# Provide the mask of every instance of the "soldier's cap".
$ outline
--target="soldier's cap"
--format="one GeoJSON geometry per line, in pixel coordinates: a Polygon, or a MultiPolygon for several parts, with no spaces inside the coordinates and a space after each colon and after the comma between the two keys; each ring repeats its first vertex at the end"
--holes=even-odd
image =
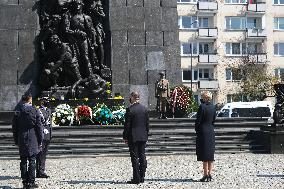
{"type": "Polygon", "coordinates": [[[159,75],[163,75],[164,77],[165,73],[163,72],[159,72],[159,75]]]}

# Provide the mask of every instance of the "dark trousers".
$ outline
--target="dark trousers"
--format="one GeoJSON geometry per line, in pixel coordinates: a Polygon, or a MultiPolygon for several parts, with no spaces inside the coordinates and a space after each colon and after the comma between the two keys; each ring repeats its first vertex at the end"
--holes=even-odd
{"type": "Polygon", "coordinates": [[[32,155],[34,156],[26,157],[21,156],[20,158],[21,162],[20,163],[21,177],[23,181],[23,183],[34,183],[35,181],[35,177],[36,161],[36,155],[32,155]]]}
{"type": "Polygon", "coordinates": [[[146,142],[138,141],[139,142],[129,143],[129,150],[132,164],[133,170],[133,180],[136,181],[141,182],[139,181],[144,180],[146,170],[147,166],[147,163],[145,154],[146,142]]]}
{"type": "Polygon", "coordinates": [[[36,166],[36,170],[37,174],[44,174],[45,172],[45,167],[46,157],[47,155],[50,142],[49,140],[44,140],[42,144],[42,150],[37,156],[36,166]]]}

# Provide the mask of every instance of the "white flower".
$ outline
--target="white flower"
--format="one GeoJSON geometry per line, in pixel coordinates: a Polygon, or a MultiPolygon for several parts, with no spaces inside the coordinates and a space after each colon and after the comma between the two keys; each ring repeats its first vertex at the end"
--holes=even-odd
{"type": "Polygon", "coordinates": [[[60,117],[62,115],[58,112],[57,111],[56,117],[60,117]]]}
{"type": "Polygon", "coordinates": [[[64,119],[62,119],[61,122],[63,124],[67,121],[64,119]]]}

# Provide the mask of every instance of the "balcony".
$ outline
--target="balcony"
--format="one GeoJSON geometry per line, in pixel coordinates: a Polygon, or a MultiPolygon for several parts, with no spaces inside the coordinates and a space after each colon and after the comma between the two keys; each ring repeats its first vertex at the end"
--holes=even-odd
{"type": "Polygon", "coordinates": [[[204,11],[217,11],[218,9],[218,3],[216,2],[201,2],[199,1],[197,5],[198,10],[201,11],[201,10],[204,11]]]}
{"type": "Polygon", "coordinates": [[[216,54],[199,54],[198,57],[198,61],[200,64],[204,64],[215,65],[217,64],[218,55],[216,54]]]}
{"type": "Polygon", "coordinates": [[[219,84],[217,80],[202,80],[198,81],[198,89],[201,90],[218,90],[219,86],[219,84]]]}
{"type": "Polygon", "coordinates": [[[261,38],[265,38],[267,37],[267,33],[265,29],[247,29],[247,37],[250,38],[254,38],[258,37],[261,38]]]}
{"type": "Polygon", "coordinates": [[[260,53],[256,54],[249,54],[248,57],[250,62],[254,62],[256,63],[263,64],[267,62],[267,54],[265,53],[260,53]]]}
{"type": "Polygon", "coordinates": [[[266,3],[264,2],[261,2],[257,3],[247,4],[247,11],[249,12],[264,13],[265,13],[266,9],[266,3]]]}
{"type": "Polygon", "coordinates": [[[218,29],[216,28],[198,28],[198,37],[201,38],[212,38],[214,39],[218,37],[218,29]]]}

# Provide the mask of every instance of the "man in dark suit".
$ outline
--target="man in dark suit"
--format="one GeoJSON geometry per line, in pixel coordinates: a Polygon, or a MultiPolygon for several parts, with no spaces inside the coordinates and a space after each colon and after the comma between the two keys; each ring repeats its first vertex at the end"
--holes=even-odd
{"type": "Polygon", "coordinates": [[[43,130],[44,136],[42,146],[42,151],[37,155],[36,172],[37,172],[36,175],[37,178],[49,178],[49,177],[45,172],[45,166],[46,158],[50,142],[51,138],[52,129],[51,122],[51,111],[48,107],[47,109],[48,101],[48,99],[44,98],[42,99],[41,100],[41,105],[39,109],[43,126],[43,130]]]}
{"type": "Polygon", "coordinates": [[[16,109],[15,115],[14,115],[12,127],[14,140],[15,144],[19,147],[19,152],[21,161],[20,164],[21,176],[23,184],[23,188],[35,188],[39,187],[35,183],[36,156],[40,151],[42,143],[43,137],[43,130],[41,121],[41,117],[39,112],[36,108],[32,106],[32,94],[25,94],[22,98],[23,103],[19,105],[16,109]],[[26,164],[28,160],[29,164],[26,164]]]}
{"type": "Polygon", "coordinates": [[[136,184],[143,183],[147,166],[146,156],[145,155],[145,151],[146,143],[148,139],[149,125],[149,117],[147,109],[139,103],[139,92],[132,92],[130,96],[130,101],[131,105],[127,108],[125,116],[125,122],[123,134],[123,138],[126,144],[128,144],[133,170],[133,179],[127,182],[131,184],[136,184]]]}

